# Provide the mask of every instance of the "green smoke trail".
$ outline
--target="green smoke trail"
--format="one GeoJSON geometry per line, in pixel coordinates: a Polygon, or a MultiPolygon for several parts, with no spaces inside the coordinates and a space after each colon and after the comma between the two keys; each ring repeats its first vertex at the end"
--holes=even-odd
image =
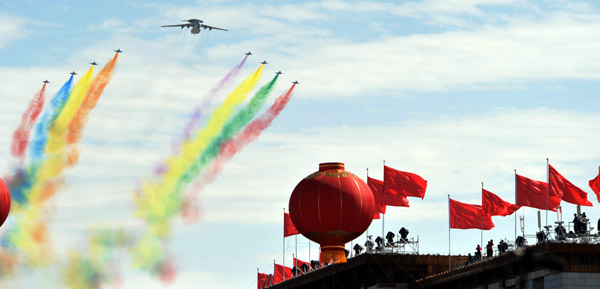
{"type": "Polygon", "coordinates": [[[272,90],[277,80],[279,75],[276,75],[271,81],[259,89],[251,101],[223,126],[221,132],[207,147],[178,181],[176,189],[178,193],[177,195],[180,196],[184,186],[194,180],[203,169],[219,154],[221,145],[225,142],[230,139],[245,127],[255,116],[266,101],[268,96],[272,90]]]}

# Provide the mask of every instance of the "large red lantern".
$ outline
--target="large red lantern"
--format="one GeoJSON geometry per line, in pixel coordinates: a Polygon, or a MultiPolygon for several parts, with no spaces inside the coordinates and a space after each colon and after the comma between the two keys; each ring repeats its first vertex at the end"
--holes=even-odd
{"type": "Polygon", "coordinates": [[[318,171],[301,180],[291,194],[289,206],[290,216],[295,226],[299,232],[309,239],[321,245],[321,262],[332,263],[346,262],[345,253],[345,244],[361,235],[371,224],[374,213],[374,199],[371,191],[365,182],[352,173],[345,171],[344,163],[321,163],[318,171]]]}
{"type": "Polygon", "coordinates": [[[10,194],[8,189],[5,183],[0,178],[0,226],[2,225],[8,216],[10,210],[11,202],[10,194]]]}

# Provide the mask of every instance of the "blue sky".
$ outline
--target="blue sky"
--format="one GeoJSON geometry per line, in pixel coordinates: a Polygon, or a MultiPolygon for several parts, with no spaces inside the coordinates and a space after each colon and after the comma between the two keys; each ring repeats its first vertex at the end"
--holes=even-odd
{"type": "MultiPolygon", "coordinates": [[[[203,217],[195,225],[178,222],[170,240],[177,261],[179,276],[170,286],[132,268],[125,257],[121,264],[124,277],[122,288],[193,288],[200,282],[207,288],[253,288],[257,269],[271,273],[273,260],[282,261],[282,209],[287,206],[292,189],[302,178],[317,170],[319,162],[342,161],[350,171],[365,179],[367,167],[375,178],[381,178],[383,159],[391,167],[420,174],[430,183],[424,200],[411,199],[411,208],[390,208],[385,220],[387,230],[397,232],[403,225],[421,239],[420,253],[448,253],[447,194],[462,202],[480,203],[480,184],[508,201],[514,201],[514,172],[540,180],[546,180],[546,157],[565,176],[586,191],[595,208],[584,208],[593,221],[599,217],[596,201],[586,182],[597,175],[600,117],[597,91],[600,86],[600,9],[593,1],[426,1],[322,1],[279,1],[275,3],[228,1],[4,1],[0,3],[0,118],[0,161],[8,173],[11,137],[29,100],[40,89],[42,80],[49,78],[48,95],[53,95],[73,70],[83,72],[91,61],[107,63],[116,48],[124,50],[111,81],[87,125],[81,145],[81,158],[78,166],[64,173],[69,186],[52,201],[51,229],[53,251],[60,257],[70,247],[83,247],[88,228],[105,225],[134,229],[141,224],[132,216],[134,187],[171,151],[171,145],[180,135],[186,119],[209,91],[249,51],[253,52],[240,75],[249,75],[265,58],[268,62],[261,84],[266,83],[277,69],[284,71],[273,95],[283,93],[295,79],[301,82],[288,106],[260,138],[232,159],[218,178],[198,195],[203,217]],[[229,32],[213,31],[192,35],[186,30],[159,27],[198,17],[211,25],[227,28],[229,32]]],[[[479,230],[452,230],[452,253],[472,253],[480,238],[479,230]]],[[[0,284],[44,288],[48,277],[60,282],[60,277],[33,271],[31,276],[21,274],[0,284]]],[[[496,228],[484,234],[484,239],[514,238],[514,217],[494,217],[496,228]]],[[[535,234],[535,209],[525,209],[526,234],[535,234]]],[[[299,258],[308,260],[308,242],[300,236],[299,258]]],[[[575,210],[575,206],[563,202],[566,220],[575,210]]],[[[370,230],[381,232],[381,221],[374,221],[370,230]]],[[[292,250],[286,250],[286,265],[290,265],[292,250]]],[[[316,244],[312,244],[312,259],[318,258],[316,244]]]]}

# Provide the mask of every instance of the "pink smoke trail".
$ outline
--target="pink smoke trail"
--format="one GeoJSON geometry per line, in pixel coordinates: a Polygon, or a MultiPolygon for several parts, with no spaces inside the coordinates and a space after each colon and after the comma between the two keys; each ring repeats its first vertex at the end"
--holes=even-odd
{"type": "Polygon", "coordinates": [[[13,134],[13,139],[11,149],[11,154],[18,158],[22,158],[24,155],[28,146],[29,136],[34,124],[41,112],[43,107],[45,95],[46,82],[44,84],[39,92],[35,94],[34,98],[31,100],[27,109],[22,116],[21,122],[13,134]]]}
{"type": "Polygon", "coordinates": [[[232,80],[232,78],[238,74],[248,57],[248,55],[246,55],[243,60],[228,73],[215,87],[210,90],[208,94],[204,99],[201,105],[197,107],[187,123],[184,128],[184,139],[188,140],[192,131],[196,126],[201,117],[208,108],[221,89],[232,80]]]}
{"type": "MultiPolygon", "coordinates": [[[[256,140],[266,128],[270,126],[272,122],[286,106],[291,98],[295,85],[294,83],[287,92],[279,96],[270,108],[259,117],[246,126],[243,131],[231,139],[227,141],[221,146],[219,154],[211,164],[209,168],[205,172],[193,188],[194,194],[196,194],[202,190],[203,186],[212,182],[220,172],[222,169],[224,164],[248,144],[256,140]]],[[[190,193],[185,198],[191,198],[190,193]]]]}

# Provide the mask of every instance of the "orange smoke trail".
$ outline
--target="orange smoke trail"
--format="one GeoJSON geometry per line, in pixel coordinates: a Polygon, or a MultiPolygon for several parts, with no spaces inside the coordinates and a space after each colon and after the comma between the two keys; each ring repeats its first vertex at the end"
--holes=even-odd
{"type": "Polygon", "coordinates": [[[82,131],[90,112],[95,108],[101,95],[102,95],[103,91],[111,79],[117,60],[119,54],[117,52],[112,60],[107,63],[93,81],[80,107],[71,121],[68,126],[68,129],[66,137],[67,145],[69,145],[69,151],[64,163],[68,167],[73,166],[77,161],[79,157],[78,150],[76,144],[81,137],[82,131]]]}

